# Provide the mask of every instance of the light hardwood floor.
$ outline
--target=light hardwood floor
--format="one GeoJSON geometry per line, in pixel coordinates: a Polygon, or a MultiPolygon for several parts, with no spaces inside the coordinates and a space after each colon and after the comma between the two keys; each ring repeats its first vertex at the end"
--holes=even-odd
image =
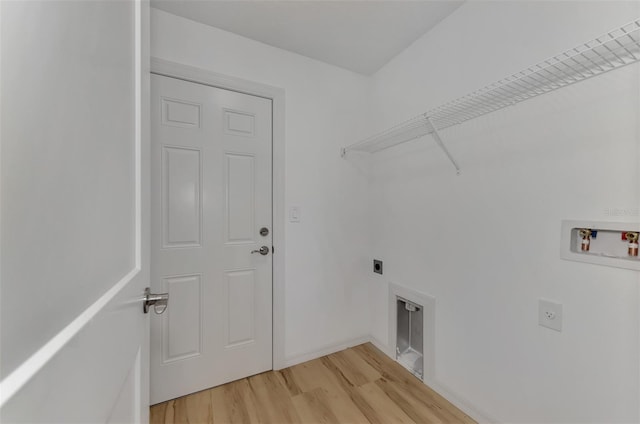
{"type": "Polygon", "coordinates": [[[368,343],[282,370],[267,372],[156,405],[151,407],[151,424],[196,423],[266,423],[275,424],[298,423],[377,423],[382,424],[405,423],[476,423],[471,418],[458,409],[372,345],[368,343]]]}

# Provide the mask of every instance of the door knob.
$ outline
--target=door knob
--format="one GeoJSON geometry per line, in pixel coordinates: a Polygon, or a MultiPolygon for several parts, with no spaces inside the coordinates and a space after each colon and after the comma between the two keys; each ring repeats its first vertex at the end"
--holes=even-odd
{"type": "Polygon", "coordinates": [[[269,248],[266,246],[262,246],[260,249],[254,250],[251,251],[251,254],[255,253],[259,253],[262,255],[267,255],[269,252],[269,248]]]}
{"type": "Polygon", "coordinates": [[[162,314],[166,309],[168,305],[169,293],[153,294],[150,292],[150,288],[146,287],[145,292],[143,310],[145,314],[149,312],[149,307],[153,305],[155,314],[162,314]]]}

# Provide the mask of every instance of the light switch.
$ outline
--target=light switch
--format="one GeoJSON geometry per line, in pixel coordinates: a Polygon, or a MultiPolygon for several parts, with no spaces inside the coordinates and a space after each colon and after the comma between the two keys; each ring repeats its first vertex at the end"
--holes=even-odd
{"type": "Polygon", "coordinates": [[[301,220],[300,213],[300,207],[298,206],[291,206],[289,210],[289,221],[293,223],[299,223],[301,220]]]}

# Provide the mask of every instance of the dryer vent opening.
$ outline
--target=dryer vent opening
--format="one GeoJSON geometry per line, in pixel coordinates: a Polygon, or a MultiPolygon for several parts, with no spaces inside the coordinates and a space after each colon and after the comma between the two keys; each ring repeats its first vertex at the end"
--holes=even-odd
{"type": "Polygon", "coordinates": [[[397,361],[411,372],[418,378],[423,379],[424,373],[423,352],[424,354],[423,337],[423,318],[424,310],[423,306],[414,303],[400,297],[396,297],[397,322],[396,341],[396,357],[397,361]]]}

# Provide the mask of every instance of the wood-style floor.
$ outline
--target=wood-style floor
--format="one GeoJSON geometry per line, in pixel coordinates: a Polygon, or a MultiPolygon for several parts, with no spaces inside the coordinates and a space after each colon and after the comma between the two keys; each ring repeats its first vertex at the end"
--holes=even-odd
{"type": "Polygon", "coordinates": [[[275,424],[298,423],[371,423],[387,424],[402,423],[476,423],[471,418],[447,401],[373,346],[368,343],[282,370],[267,372],[163,403],[151,407],[151,424],[196,423],[266,423],[275,424]]]}

